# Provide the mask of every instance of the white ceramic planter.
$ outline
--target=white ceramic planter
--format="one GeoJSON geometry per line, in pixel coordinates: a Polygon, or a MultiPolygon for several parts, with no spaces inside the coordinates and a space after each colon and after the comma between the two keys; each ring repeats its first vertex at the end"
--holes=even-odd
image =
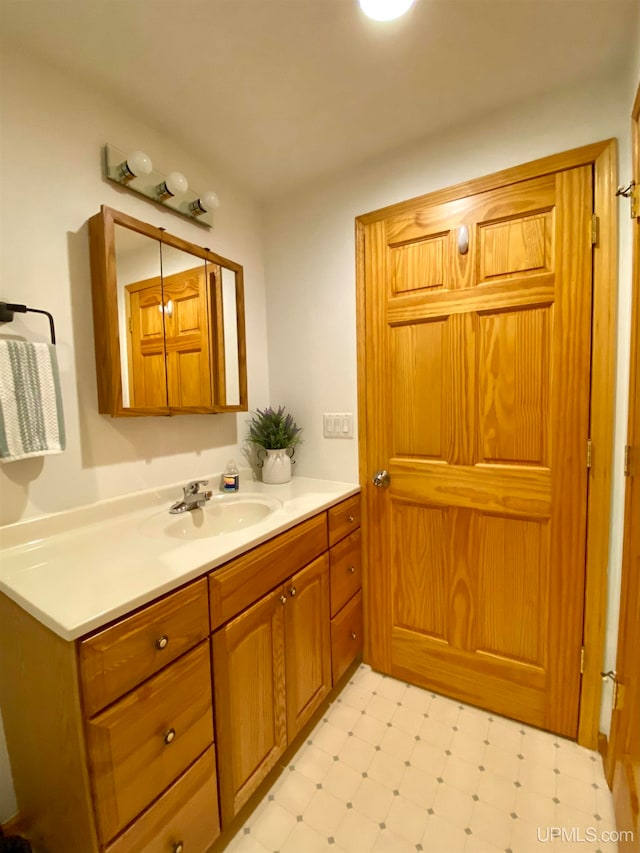
{"type": "Polygon", "coordinates": [[[292,448],[285,449],[261,450],[258,454],[262,460],[262,479],[265,484],[280,484],[289,482],[291,479],[291,471],[292,465],[291,460],[292,448]]]}

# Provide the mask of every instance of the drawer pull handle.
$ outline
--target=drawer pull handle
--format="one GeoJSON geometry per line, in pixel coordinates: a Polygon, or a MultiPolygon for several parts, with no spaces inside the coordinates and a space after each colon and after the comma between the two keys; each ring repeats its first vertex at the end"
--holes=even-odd
{"type": "Polygon", "coordinates": [[[182,841],[177,841],[179,842],[174,843],[172,849],[172,853],[183,853],[184,849],[184,845],[182,841]]]}
{"type": "Polygon", "coordinates": [[[355,521],[355,517],[353,515],[349,515],[348,517],[348,521],[349,523],[353,523],[355,521]]]}
{"type": "Polygon", "coordinates": [[[357,633],[354,631],[352,631],[350,635],[352,640],[356,640],[357,638],[357,633]]]}
{"type": "Polygon", "coordinates": [[[175,729],[171,728],[164,733],[163,739],[165,744],[168,745],[172,743],[176,737],[176,733],[175,729]]]}
{"type": "Polygon", "coordinates": [[[161,635],[155,642],[156,647],[159,651],[164,649],[168,646],[169,639],[167,635],[161,635]]]}
{"type": "Polygon", "coordinates": [[[295,597],[295,596],[297,593],[296,587],[295,586],[291,586],[293,587],[290,587],[289,592],[290,596],[295,597]]]}
{"type": "Polygon", "coordinates": [[[356,569],[355,566],[350,566],[348,570],[349,573],[351,574],[355,574],[356,569]]]}
{"type": "Polygon", "coordinates": [[[280,603],[283,605],[286,603],[287,599],[286,595],[282,594],[281,594],[279,598],[280,603]]]}

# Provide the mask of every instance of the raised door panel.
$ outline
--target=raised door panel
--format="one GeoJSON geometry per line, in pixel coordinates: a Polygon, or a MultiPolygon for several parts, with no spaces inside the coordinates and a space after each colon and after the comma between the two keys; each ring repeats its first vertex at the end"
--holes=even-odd
{"type": "Polygon", "coordinates": [[[283,593],[280,588],[262,599],[213,635],[213,662],[222,821],[225,828],[276,764],[287,744],[284,643],[284,605],[281,600],[283,593]]]}
{"type": "Polygon", "coordinates": [[[151,283],[141,282],[127,286],[129,312],[130,362],[129,386],[131,394],[130,405],[137,408],[162,407],[167,406],[167,382],[165,358],[165,339],[162,285],[159,279],[151,283]]]}
{"type": "Polygon", "coordinates": [[[477,357],[482,369],[478,371],[478,420],[477,429],[478,445],[476,457],[480,463],[510,463],[543,466],[548,466],[550,432],[549,411],[552,317],[551,306],[480,315],[478,319],[478,336],[477,357]]]}
{"type": "Polygon", "coordinates": [[[213,742],[213,727],[209,643],[205,642],[86,723],[89,762],[91,771],[99,836],[105,844],[139,814],[181,774],[213,742]]]}
{"type": "Polygon", "coordinates": [[[450,278],[447,267],[449,247],[448,233],[431,235],[421,240],[392,246],[391,255],[393,291],[397,294],[435,288],[442,288],[448,285],[450,278]]]}
{"type": "Polygon", "coordinates": [[[516,275],[532,275],[544,272],[553,272],[553,211],[539,211],[532,215],[510,217],[504,220],[485,222],[478,224],[478,284],[498,278],[516,275]]]}
{"type": "Polygon", "coordinates": [[[392,546],[394,573],[394,624],[400,627],[409,627],[432,639],[442,641],[447,635],[449,584],[449,557],[447,544],[450,523],[448,509],[404,502],[397,502],[393,519],[392,546]]]}
{"type": "Polygon", "coordinates": [[[441,459],[446,455],[451,435],[451,414],[448,404],[451,379],[445,354],[451,325],[444,319],[394,327],[391,334],[392,359],[391,412],[394,455],[441,459]]]}
{"type": "Polygon", "coordinates": [[[213,374],[210,350],[209,308],[210,296],[204,266],[165,276],[163,283],[165,299],[170,308],[167,313],[166,330],[167,369],[170,406],[180,408],[205,408],[213,406],[213,374]]]}
{"type": "Polygon", "coordinates": [[[325,554],[295,575],[285,585],[286,604],[285,609],[285,656],[287,700],[287,734],[290,743],[331,689],[330,605],[329,590],[329,557],[325,554]]]}

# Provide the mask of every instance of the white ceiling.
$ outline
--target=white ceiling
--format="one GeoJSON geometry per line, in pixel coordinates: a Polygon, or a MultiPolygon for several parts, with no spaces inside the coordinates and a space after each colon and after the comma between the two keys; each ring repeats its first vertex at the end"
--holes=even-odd
{"type": "Polygon", "coordinates": [[[629,62],[637,40],[639,0],[418,0],[406,18],[387,24],[374,23],[363,17],[355,0],[1,0],[3,38],[35,54],[41,54],[113,96],[153,126],[160,127],[195,154],[232,174],[260,197],[270,198],[300,183],[344,169],[484,112],[579,80],[614,73],[629,62]]]}

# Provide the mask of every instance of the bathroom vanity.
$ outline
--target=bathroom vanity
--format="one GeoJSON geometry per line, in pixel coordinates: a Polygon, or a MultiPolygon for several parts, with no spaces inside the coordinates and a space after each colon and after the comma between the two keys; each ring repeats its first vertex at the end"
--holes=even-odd
{"type": "MultiPolygon", "coordinates": [[[[35,843],[46,853],[205,853],[268,779],[276,775],[290,745],[315,715],[362,649],[362,633],[359,493],[356,486],[297,478],[282,486],[249,485],[231,512],[237,524],[244,505],[264,503],[269,509],[261,519],[216,536],[205,507],[178,525],[167,515],[169,492],[147,493],[142,508],[132,497],[5,528],[0,533],[4,552],[0,580],[0,697],[20,813],[35,843]]],[[[223,518],[230,502],[211,509],[223,518]]]]}

